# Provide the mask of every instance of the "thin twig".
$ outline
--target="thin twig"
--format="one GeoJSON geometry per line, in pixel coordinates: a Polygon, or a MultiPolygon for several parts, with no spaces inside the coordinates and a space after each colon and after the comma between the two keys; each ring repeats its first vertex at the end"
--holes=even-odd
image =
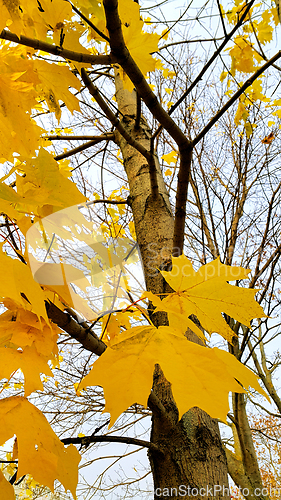
{"type": "Polygon", "coordinates": [[[219,0],[217,0],[217,4],[220,16],[223,29],[225,37],[227,37],[227,33],[223,17],[223,15],[221,7],[219,0]]]}
{"type": "Polygon", "coordinates": [[[237,101],[239,97],[243,94],[248,87],[251,86],[256,79],[277,60],[281,57],[281,51],[278,51],[275,55],[254,73],[242,86],[213,118],[209,122],[204,128],[191,143],[195,146],[206,134],[213,126],[226,111],[231,107],[233,103],[237,101]]]}
{"type": "Polygon", "coordinates": [[[152,54],[156,54],[161,50],[166,49],[172,46],[185,44],[194,43],[195,43],[216,42],[224,39],[224,37],[218,37],[220,38],[201,39],[182,40],[177,42],[171,42],[160,47],[159,46],[157,51],[150,53],[152,54]]]}
{"type": "MultiPolygon", "coordinates": [[[[214,53],[213,55],[205,65],[201,71],[189,87],[183,94],[177,102],[173,105],[171,107],[169,111],[170,116],[175,110],[191,92],[200,81],[206,72],[212,64],[216,59],[226,45],[237,30],[242,24],[247,15],[255,0],[251,0],[245,9],[241,17],[238,22],[232,30],[224,39],[222,43],[214,53]]],[[[162,127],[159,127],[154,134],[155,138],[160,132],[162,127]]]]}
{"type": "Polygon", "coordinates": [[[102,32],[81,12],[72,4],[70,0],[66,0],[71,6],[74,12],[76,12],[84,21],[87,24],[104,40],[108,42],[109,42],[109,38],[102,32]]]}

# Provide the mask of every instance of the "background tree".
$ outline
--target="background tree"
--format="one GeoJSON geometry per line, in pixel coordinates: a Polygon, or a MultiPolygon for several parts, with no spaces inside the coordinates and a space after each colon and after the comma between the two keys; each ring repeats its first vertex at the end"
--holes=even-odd
{"type": "MultiPolygon", "coordinates": [[[[132,219],[141,253],[147,290],[163,297],[171,291],[163,276],[171,269],[171,255],[179,256],[183,250],[196,266],[220,257],[222,262],[254,268],[249,287],[262,287],[258,302],[266,304],[265,311],[270,317],[278,307],[279,252],[278,231],[279,184],[277,166],[279,101],[275,97],[278,53],[271,57],[264,53],[266,43],[271,41],[276,15],[275,9],[255,5],[255,1],[228,7],[214,4],[215,14],[203,8],[197,12],[196,21],[204,23],[204,17],[217,16],[219,25],[211,24],[212,35],[201,39],[206,49],[191,50],[182,27],[194,18],[187,7],[176,23],[160,20],[165,25],[157,64],[149,54],[157,51],[158,35],[142,34],[143,24],[139,17],[139,7],[134,2],[105,0],[102,6],[85,2],[72,5],[58,0],[53,2],[1,4],[1,38],[12,43],[2,42],[1,99],[1,157],[9,163],[0,190],[4,240],[18,260],[2,255],[1,265],[9,277],[0,291],[6,311],[2,316],[2,354],[9,360],[1,375],[11,380],[19,366],[24,372],[26,394],[42,387],[25,366],[40,353],[39,372],[51,375],[45,359],[57,355],[55,344],[58,327],[66,332],[60,340],[65,347],[64,359],[57,382],[46,382],[46,393],[36,394],[34,401],[49,417],[66,444],[73,443],[87,447],[93,443],[114,440],[148,448],[155,489],[174,488],[172,498],[179,498],[179,484],[200,489],[220,485],[219,496],[226,496],[221,488],[228,486],[227,472],[249,497],[263,498],[261,477],[247,417],[245,395],[234,392],[229,420],[232,424],[235,454],[222,446],[217,420],[198,408],[191,408],[181,419],[169,385],[158,364],[155,369],[152,392],[148,400],[149,411],[134,405],[120,422],[118,435],[98,434],[109,421],[99,413],[103,410],[102,393],[95,387],[79,393],[79,383],[88,371],[94,353],[103,359],[106,345],[124,324],[129,327],[127,315],[104,318],[101,327],[80,320],[71,307],[70,294],[49,283],[33,284],[27,270],[23,238],[32,225],[66,207],[84,202],[86,196],[101,207],[96,213],[105,235],[122,237],[128,228],[133,234],[132,219]],[[149,413],[153,416],[150,441],[120,435],[142,420],[146,423],[149,413]],[[100,199],[92,194],[94,165],[101,167],[100,199]],[[118,191],[108,195],[106,170],[121,180],[118,191]],[[63,152],[58,145],[66,140],[83,142],[76,148],[63,152]],[[59,129],[51,122],[49,128],[45,115],[50,113],[62,120],[59,129]],[[63,160],[72,156],[73,177],[81,192],[69,180],[69,165],[63,160]],[[41,142],[41,134],[55,145],[55,161],[46,150],[51,142],[41,142]],[[49,340],[48,352],[40,350],[40,335],[49,340]],[[83,425],[89,437],[73,435],[73,430],[83,425]],[[84,355],[70,342],[69,335],[85,347],[84,355]],[[50,410],[50,396],[60,398],[60,412],[55,402],[50,410]],[[250,78],[240,85],[240,73],[250,74],[250,78]],[[81,115],[78,101],[69,87],[80,93],[81,115]],[[36,107],[36,124],[29,118],[36,107]],[[143,76],[151,71],[151,85],[143,76]],[[272,73],[267,81],[263,76],[269,68],[272,73]],[[160,159],[175,165],[167,169],[160,159]],[[162,42],[168,32],[175,38],[162,42]],[[22,350],[22,362],[14,351],[22,350]],[[70,117],[64,106],[75,115],[70,117]],[[79,394],[73,392],[74,382],[79,394]]],[[[271,378],[279,359],[269,362],[265,351],[266,339],[278,334],[278,326],[266,318],[249,328],[225,315],[225,319],[233,331],[233,339],[229,338],[229,351],[258,373],[269,396],[280,411],[279,399],[271,378]]],[[[18,474],[33,473],[38,481],[51,487],[55,477],[73,492],[76,478],[70,478],[62,463],[70,462],[74,469],[79,459],[72,446],[65,451],[54,439],[53,449],[43,449],[51,455],[57,449],[58,465],[48,479],[41,470],[21,468],[18,474]]],[[[21,433],[15,424],[21,419],[18,401],[32,420],[36,417],[27,401],[13,397],[2,404],[4,416],[14,411],[15,419],[6,417],[5,425],[14,429],[20,442],[21,433]]],[[[186,335],[188,340],[204,345],[200,331],[198,320],[192,315],[186,335]]],[[[148,308],[150,318],[157,327],[167,325],[167,314],[154,310],[152,302],[148,308]]],[[[131,325],[140,324],[139,312],[147,314],[133,304],[130,308],[131,325]]],[[[23,448],[14,445],[14,462],[23,448]]],[[[30,437],[26,449],[38,446],[30,437]]],[[[12,494],[6,483],[2,481],[7,497],[12,494]]],[[[2,392],[11,390],[6,382],[2,392]]],[[[95,308],[94,299],[88,301],[95,308]]]]}

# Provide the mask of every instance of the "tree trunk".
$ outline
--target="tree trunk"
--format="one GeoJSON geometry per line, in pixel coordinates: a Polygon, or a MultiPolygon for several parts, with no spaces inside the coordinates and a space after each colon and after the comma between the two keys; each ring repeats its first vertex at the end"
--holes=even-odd
{"type": "MultiPolygon", "coordinates": [[[[226,457],[222,445],[217,422],[199,408],[194,408],[187,412],[179,422],[177,408],[172,395],[170,384],[165,378],[160,367],[156,366],[154,375],[153,390],[158,399],[165,409],[167,418],[152,405],[153,416],[152,421],[151,441],[164,450],[164,455],[153,451],[149,454],[155,489],[154,498],[165,497],[179,499],[187,495],[197,498],[229,498],[226,457]]],[[[137,239],[141,253],[147,289],[158,294],[164,294],[169,288],[158,269],[167,269],[171,262],[174,222],[169,200],[164,181],[158,162],[156,164],[159,195],[153,197],[151,193],[149,166],[145,158],[131,146],[118,132],[116,138],[122,152],[130,189],[130,202],[133,214],[137,239]]],[[[116,70],[116,97],[119,109],[123,116],[122,123],[131,136],[143,145],[149,152],[151,134],[146,122],[142,116],[139,127],[135,130],[136,106],[136,96],[123,89],[116,70]]],[[[164,313],[152,314],[153,323],[158,325],[167,323],[164,313]]],[[[190,341],[192,336],[192,331],[189,335],[190,341]]]]}

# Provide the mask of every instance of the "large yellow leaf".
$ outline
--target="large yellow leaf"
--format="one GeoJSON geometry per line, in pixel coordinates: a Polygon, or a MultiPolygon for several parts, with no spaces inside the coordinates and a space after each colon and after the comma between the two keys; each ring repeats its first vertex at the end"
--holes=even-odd
{"type": "Polygon", "coordinates": [[[98,385],[103,387],[106,404],[105,410],[111,414],[111,426],[119,415],[135,402],[146,406],[152,385],[152,379],[155,363],[160,364],[166,378],[172,385],[172,391],[179,410],[180,417],[192,407],[197,406],[203,409],[213,417],[226,421],[226,415],[229,410],[228,395],[229,391],[238,392],[244,392],[250,386],[265,395],[258,383],[257,378],[250,370],[236,360],[234,356],[217,348],[211,349],[190,342],[177,330],[164,326],[158,329],[152,326],[131,328],[118,336],[118,342],[112,344],[94,364],[91,371],[82,381],[81,388],[92,385],[98,385]]]}
{"type": "MultiPolygon", "coordinates": [[[[78,465],[80,460],[80,456],[73,444],[66,448],[52,430],[47,420],[42,413],[27,400],[21,397],[12,397],[0,400],[0,419],[1,423],[0,432],[0,445],[2,445],[16,434],[18,442],[18,476],[19,478],[26,474],[30,474],[39,483],[48,487],[53,491],[54,487],[54,480],[57,479],[61,482],[66,490],[70,490],[73,496],[76,498],[75,492],[78,478],[78,465]]],[[[0,481],[0,497],[6,500],[5,490],[0,481]]]]}
{"type": "MultiPolygon", "coordinates": [[[[252,318],[266,317],[261,306],[254,299],[257,290],[244,288],[231,285],[227,282],[247,278],[250,271],[240,267],[230,266],[221,263],[219,258],[201,267],[197,272],[193,269],[191,261],[186,256],[172,257],[173,266],[171,272],[160,271],[175,293],[170,294],[160,302],[156,299],[155,304],[158,310],[163,310],[168,312],[169,321],[171,326],[175,326],[184,331],[187,326],[194,329],[188,318],[192,313],[196,316],[205,330],[210,334],[214,332],[218,333],[230,342],[234,334],[222,315],[224,313],[240,322],[244,325],[250,327],[252,318]]],[[[148,298],[154,301],[151,293],[148,298]]]]}

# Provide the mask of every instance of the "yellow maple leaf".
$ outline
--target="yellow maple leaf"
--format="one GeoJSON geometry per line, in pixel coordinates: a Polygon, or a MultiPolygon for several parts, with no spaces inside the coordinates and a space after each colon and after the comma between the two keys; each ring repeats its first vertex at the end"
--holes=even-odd
{"type": "Polygon", "coordinates": [[[118,336],[118,342],[112,344],[94,364],[91,371],[81,382],[80,389],[93,385],[103,386],[106,404],[104,411],[111,413],[111,426],[119,415],[135,402],[145,406],[151,391],[154,367],[156,363],[160,365],[166,378],[172,385],[172,391],[179,410],[179,418],[192,407],[197,406],[201,408],[213,417],[225,421],[229,408],[228,395],[229,391],[238,392],[244,392],[249,385],[264,395],[264,391],[260,387],[255,375],[232,355],[216,348],[210,349],[188,341],[179,331],[167,326],[156,328],[152,326],[141,326],[130,329],[118,336]]]}
{"type": "Polygon", "coordinates": [[[251,45],[246,36],[237,35],[234,40],[235,45],[229,52],[232,59],[232,64],[231,73],[234,74],[236,70],[240,72],[247,73],[251,73],[255,68],[255,60],[256,53],[254,49],[251,45]]]}
{"type": "Polygon", "coordinates": [[[273,30],[274,29],[271,23],[272,12],[268,10],[266,10],[262,15],[262,21],[256,24],[257,35],[260,43],[265,44],[271,41],[272,40],[273,30]]]}
{"type": "Polygon", "coordinates": [[[32,312],[20,308],[12,311],[8,311],[0,316],[0,340],[8,334],[10,338],[10,342],[21,348],[34,345],[38,354],[49,358],[52,353],[57,354],[57,346],[56,342],[60,331],[56,325],[46,325],[43,319],[39,322],[38,317],[32,312]]]}
{"type": "Polygon", "coordinates": [[[38,318],[43,317],[48,325],[49,324],[44,301],[44,294],[39,284],[34,281],[30,268],[18,260],[9,257],[2,251],[0,251],[0,271],[3,277],[9,275],[9,280],[1,280],[0,285],[0,298],[9,298],[15,301],[17,305],[19,305],[28,310],[32,310],[38,317],[38,318]]]}
{"type": "Polygon", "coordinates": [[[171,325],[177,323],[177,327],[181,327],[182,332],[188,325],[188,318],[192,313],[196,316],[205,330],[210,334],[214,332],[218,333],[230,342],[234,334],[232,330],[223,318],[222,313],[226,314],[240,322],[244,325],[250,327],[252,318],[266,317],[262,308],[254,299],[257,290],[238,287],[229,284],[228,282],[247,278],[250,271],[241,267],[229,266],[221,263],[219,258],[203,266],[196,273],[191,262],[185,255],[178,257],[172,257],[173,268],[170,272],[160,271],[164,278],[175,292],[169,295],[161,301],[156,310],[164,310],[168,312],[168,317],[171,325]]]}
{"type": "Polygon", "coordinates": [[[43,385],[40,378],[40,373],[44,373],[49,376],[53,376],[52,372],[47,363],[47,359],[39,355],[34,347],[27,346],[22,352],[15,349],[4,347],[0,347],[0,379],[6,378],[9,379],[14,372],[20,369],[24,375],[25,381],[25,397],[37,390],[43,390],[43,385]]]}
{"type": "Polygon", "coordinates": [[[122,327],[124,329],[129,329],[131,326],[128,313],[124,312],[120,312],[116,313],[111,313],[103,317],[102,322],[103,341],[108,345],[110,345],[116,341],[116,339],[120,333],[122,327]]]}
{"type": "MultiPolygon", "coordinates": [[[[57,479],[61,482],[66,490],[70,490],[75,499],[76,497],[75,493],[78,477],[78,466],[81,457],[75,447],[71,445],[65,448],[63,444],[55,434],[43,414],[25,398],[17,396],[4,399],[0,401],[0,418],[1,422],[0,435],[0,444],[2,445],[16,434],[18,443],[18,477],[29,474],[39,483],[48,487],[54,492],[54,480],[57,479]]],[[[0,477],[0,497],[7,500],[11,497],[5,495],[7,488],[0,477]]]]}
{"type": "Polygon", "coordinates": [[[86,198],[80,192],[75,184],[68,178],[64,174],[60,169],[59,164],[55,161],[53,156],[44,149],[40,148],[37,158],[29,159],[22,158],[22,162],[18,166],[18,170],[21,170],[25,175],[17,175],[16,183],[17,189],[17,193],[11,188],[4,184],[0,184],[0,197],[10,201],[17,201],[16,208],[24,213],[28,212],[32,212],[41,217],[44,217],[62,208],[70,206],[76,203],[80,203],[84,202],[86,198]]]}
{"type": "Polygon", "coordinates": [[[0,0],[1,25],[3,28],[7,25],[11,31],[16,33],[19,37],[21,34],[35,38],[45,39],[48,31],[50,35],[50,29],[54,31],[63,27],[65,20],[71,19],[72,11],[71,6],[62,0],[41,0],[39,5],[37,2],[26,0],[10,0],[8,1],[0,0]]]}
{"type": "Polygon", "coordinates": [[[41,61],[34,61],[34,70],[38,77],[40,82],[38,86],[41,90],[50,110],[55,112],[55,116],[59,122],[61,114],[61,109],[58,101],[61,100],[65,103],[68,109],[73,113],[73,110],[80,111],[79,100],[69,91],[69,87],[73,87],[80,91],[81,83],[68,67],[55,64],[50,64],[45,61],[39,60],[41,61]]]}
{"type": "Polygon", "coordinates": [[[178,152],[174,150],[173,150],[169,153],[165,154],[161,157],[164,161],[170,165],[172,163],[176,163],[178,155],[178,152]]]}
{"type": "Polygon", "coordinates": [[[33,102],[35,103],[35,99],[34,92],[27,89],[24,82],[13,82],[8,76],[0,74],[0,127],[1,145],[0,160],[4,160],[13,161],[13,152],[30,155],[36,148],[40,135],[43,129],[38,126],[30,118],[29,111],[33,102]],[[21,133],[24,130],[29,132],[26,135],[21,133]]]}
{"type": "Polygon", "coordinates": [[[165,176],[169,176],[172,175],[173,172],[169,169],[168,168],[165,172],[165,176]]]}
{"type": "MultiPolygon", "coordinates": [[[[62,45],[64,49],[75,51],[84,54],[90,54],[89,50],[84,47],[80,42],[80,38],[84,35],[85,31],[85,26],[78,22],[72,22],[64,25],[62,28],[55,31],[53,35],[53,39],[55,44],[59,46],[62,40],[62,45]]],[[[72,65],[76,67],[77,69],[81,69],[81,67],[87,67],[91,64],[72,62],[72,65]]]]}

